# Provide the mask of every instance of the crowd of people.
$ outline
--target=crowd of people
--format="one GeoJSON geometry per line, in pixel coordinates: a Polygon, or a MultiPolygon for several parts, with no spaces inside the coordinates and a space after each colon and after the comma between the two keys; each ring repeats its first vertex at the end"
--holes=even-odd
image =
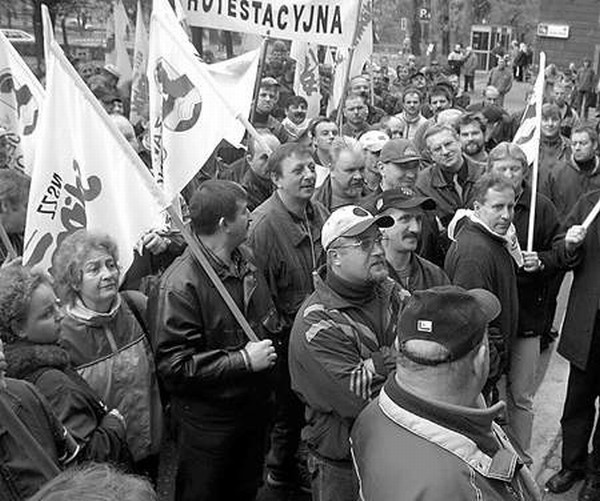
{"type": "MultiPolygon", "coordinates": [[[[336,116],[326,115],[328,91],[324,78],[322,116],[308,120],[306,99],[292,94],[293,77],[284,42],[276,42],[260,82],[252,122],[259,134],[248,138],[246,152],[222,148],[183,193],[190,235],[152,230],[142,237],[130,270],[120,270],[116,241],[109,235],[80,229],[61,241],[49,274],[26,267],[0,243],[4,263],[0,275],[0,498],[10,500],[156,499],[152,488],[164,475],[165,444],[175,442],[174,496],[176,500],[255,500],[263,482],[270,489],[308,493],[314,501],[485,499],[541,499],[529,470],[539,354],[559,335],[553,327],[559,289],[567,270],[575,273],[558,350],[571,364],[562,420],[562,468],[544,487],[557,494],[585,478],[578,498],[583,501],[600,500],[600,431],[596,425],[600,346],[598,257],[599,223],[581,224],[600,197],[598,133],[586,116],[596,79],[587,60],[578,72],[552,73],[542,109],[538,191],[531,251],[528,241],[532,196],[530,163],[522,149],[512,141],[525,111],[510,114],[503,105],[514,79],[521,80],[528,64],[523,46],[508,60],[500,53],[479,99],[474,87],[475,53],[457,45],[444,65],[435,60],[420,70],[413,55],[393,71],[386,61],[351,79],[336,116]]],[[[29,179],[13,169],[0,169],[0,221],[18,255],[22,252],[29,179]]],[[[118,75],[110,65],[87,82],[143,159],[149,161],[143,135],[122,116],[128,105],[117,89],[118,75]]]]}

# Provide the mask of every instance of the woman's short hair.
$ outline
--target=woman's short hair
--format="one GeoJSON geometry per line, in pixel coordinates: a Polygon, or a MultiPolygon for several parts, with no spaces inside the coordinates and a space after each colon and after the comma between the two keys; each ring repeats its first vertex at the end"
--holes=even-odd
{"type": "Polygon", "coordinates": [[[517,161],[521,163],[523,169],[526,171],[528,167],[529,162],[524,152],[518,145],[508,142],[501,142],[488,153],[488,170],[491,170],[494,162],[508,159],[517,161]]]}
{"type": "Polygon", "coordinates": [[[217,231],[220,219],[224,218],[228,221],[234,221],[239,209],[238,203],[247,201],[247,193],[240,185],[232,181],[222,180],[208,180],[201,184],[191,198],[189,206],[192,227],[197,234],[202,235],[212,235],[217,231]]]}
{"type": "Polygon", "coordinates": [[[33,271],[29,268],[18,265],[10,265],[0,270],[0,339],[7,344],[15,341],[19,338],[19,334],[25,326],[33,293],[40,285],[45,284],[51,285],[50,277],[41,271],[33,271]]]}
{"type": "Polygon", "coordinates": [[[92,251],[99,250],[108,253],[118,264],[118,248],[113,238],[108,235],[81,229],[65,238],[58,248],[52,262],[52,273],[55,280],[55,285],[58,296],[65,304],[73,304],[78,296],[82,280],[84,264],[92,251]]]}
{"type": "Polygon", "coordinates": [[[42,487],[29,501],[157,501],[157,496],[149,481],[141,477],[123,473],[108,464],[93,464],[71,468],[61,473],[42,487]]]}

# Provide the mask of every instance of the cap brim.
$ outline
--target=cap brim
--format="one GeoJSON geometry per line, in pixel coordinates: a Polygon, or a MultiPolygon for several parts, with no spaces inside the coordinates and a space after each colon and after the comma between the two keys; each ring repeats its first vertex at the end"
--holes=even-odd
{"type": "Polygon", "coordinates": [[[341,237],[354,237],[359,235],[374,225],[380,228],[388,228],[394,225],[394,220],[391,216],[387,215],[379,215],[367,220],[362,221],[351,227],[342,234],[341,237]]]}
{"type": "Polygon", "coordinates": [[[495,295],[486,289],[471,289],[466,291],[466,293],[473,297],[479,305],[488,323],[493,320],[501,313],[501,303],[495,295]]]}
{"type": "Polygon", "coordinates": [[[392,202],[384,205],[380,210],[384,210],[387,208],[410,209],[419,207],[427,211],[431,210],[435,210],[437,206],[436,202],[432,198],[426,197],[414,197],[412,198],[403,200],[396,203],[392,202]]]}
{"type": "Polygon", "coordinates": [[[406,157],[401,160],[381,160],[383,164],[384,163],[391,163],[405,167],[411,167],[409,166],[405,165],[414,162],[418,164],[413,166],[416,168],[420,167],[420,166],[419,162],[423,159],[420,157],[406,157]]]}

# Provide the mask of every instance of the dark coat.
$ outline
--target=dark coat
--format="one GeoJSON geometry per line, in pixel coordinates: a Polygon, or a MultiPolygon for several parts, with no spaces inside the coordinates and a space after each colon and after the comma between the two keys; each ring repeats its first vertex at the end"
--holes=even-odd
{"type": "MultiPolygon", "coordinates": [[[[46,401],[34,386],[27,382],[10,378],[6,378],[7,389],[0,392],[0,405],[10,408],[44,450],[51,462],[56,464],[57,470],[71,461],[77,452],[76,444],[54,414],[46,401]]],[[[46,477],[43,470],[37,463],[29,452],[18,442],[4,423],[0,423],[0,498],[4,501],[24,501],[33,495],[45,483],[50,479],[46,477]]]]}
{"type": "Polygon", "coordinates": [[[82,377],[70,367],[70,362],[67,352],[59,346],[51,345],[37,345],[26,342],[18,342],[5,345],[5,353],[8,366],[7,373],[10,377],[27,380],[37,388],[50,404],[54,412],[82,449],[77,459],[89,461],[125,463],[129,460],[129,452],[125,439],[125,425],[116,417],[109,414],[106,406],[82,377]]]}
{"type": "MultiPolygon", "coordinates": [[[[201,401],[209,405],[246,403],[262,397],[265,401],[270,390],[266,373],[254,373],[246,363],[242,350],[249,341],[235,318],[199,263],[188,248],[162,276],[157,295],[150,298],[149,311],[153,312],[153,330],[157,339],[156,364],[167,390],[176,398],[186,401],[201,401]]],[[[235,272],[204,249],[208,259],[223,283],[259,338],[265,338],[276,332],[278,325],[277,316],[264,280],[252,262],[249,249],[241,247],[234,254],[235,272]]]]}
{"type": "MultiPolygon", "coordinates": [[[[561,272],[565,254],[564,245],[553,246],[554,239],[559,232],[560,225],[555,207],[549,199],[538,193],[536,204],[536,215],[534,233],[534,247],[545,268],[541,271],[531,273],[520,269],[517,274],[519,301],[519,323],[518,336],[523,337],[537,336],[549,332],[551,328],[555,311],[554,307],[556,290],[553,288],[556,275],[562,276],[561,272]]],[[[527,235],[529,223],[531,200],[531,189],[526,186],[515,206],[514,223],[521,249],[527,249],[527,235]]]]}
{"type": "MultiPolygon", "coordinates": [[[[575,273],[562,330],[558,352],[580,370],[585,370],[589,361],[589,356],[600,300],[600,266],[598,265],[600,256],[600,221],[597,217],[588,229],[586,237],[582,245],[570,259],[568,263],[575,273]]],[[[600,189],[583,195],[566,219],[563,227],[564,231],[575,224],[581,224],[600,197],[600,189]]],[[[597,364],[598,360],[590,362],[597,364]]]]}
{"type": "Polygon", "coordinates": [[[445,270],[453,284],[467,289],[480,288],[486,289],[496,295],[502,306],[502,311],[489,325],[490,353],[491,366],[489,379],[496,379],[506,368],[511,342],[516,336],[518,324],[518,301],[517,282],[514,262],[504,245],[504,240],[491,234],[480,225],[466,220],[446,255],[445,270]]]}

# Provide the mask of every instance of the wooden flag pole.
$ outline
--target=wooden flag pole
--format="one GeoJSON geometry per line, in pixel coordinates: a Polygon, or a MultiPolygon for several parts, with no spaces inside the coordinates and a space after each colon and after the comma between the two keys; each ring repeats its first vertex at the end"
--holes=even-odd
{"type": "Polygon", "coordinates": [[[530,208],[527,239],[527,252],[533,252],[533,246],[535,223],[535,219],[537,204],[537,198],[539,170],[539,147],[541,132],[541,113],[543,101],[543,95],[546,57],[544,52],[540,52],[539,73],[535,84],[534,93],[536,109],[536,125],[534,131],[534,145],[538,145],[536,154],[534,158],[531,179],[532,179],[530,208]],[[536,90],[541,90],[542,94],[536,96],[536,90]]]}
{"type": "Polygon", "coordinates": [[[181,218],[175,209],[170,205],[167,211],[173,223],[182,233],[192,253],[207,275],[225,302],[249,340],[253,342],[259,342],[260,340],[257,336],[219,277],[213,268],[202,250],[198,241],[184,224],[181,218]]]}
{"type": "Polygon", "coordinates": [[[263,40],[261,47],[261,52],[259,60],[256,80],[253,94],[251,114],[250,115],[252,123],[255,119],[258,99],[262,77],[266,63],[266,59],[269,40],[270,40],[269,36],[265,36],[263,40]]]}

